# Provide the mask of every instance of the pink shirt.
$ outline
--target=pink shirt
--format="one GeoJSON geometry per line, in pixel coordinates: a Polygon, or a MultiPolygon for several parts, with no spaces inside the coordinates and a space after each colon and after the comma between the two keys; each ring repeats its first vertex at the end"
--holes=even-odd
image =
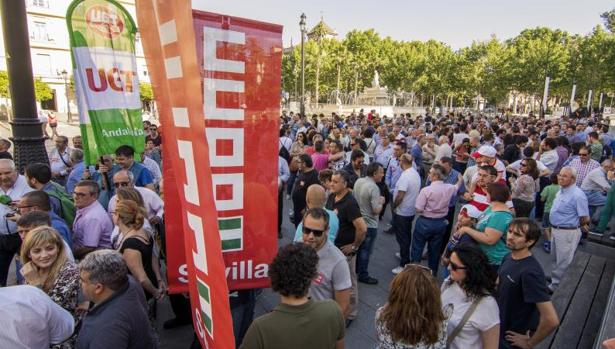
{"type": "Polygon", "coordinates": [[[313,163],[313,167],[317,170],[315,171],[320,171],[324,169],[328,168],[328,161],[329,155],[325,153],[320,153],[314,152],[311,156],[313,163]]]}
{"type": "Polygon", "coordinates": [[[441,181],[434,181],[428,186],[424,188],[420,191],[415,204],[417,211],[423,211],[419,213],[426,218],[442,218],[448,215],[448,205],[453,195],[456,195],[458,189],[456,185],[446,184],[441,181]]]}

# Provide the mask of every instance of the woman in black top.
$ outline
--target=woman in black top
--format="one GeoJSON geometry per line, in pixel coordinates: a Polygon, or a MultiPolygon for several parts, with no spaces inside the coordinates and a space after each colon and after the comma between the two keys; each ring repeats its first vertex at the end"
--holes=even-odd
{"type": "Polygon", "coordinates": [[[143,230],[143,226],[145,218],[145,210],[134,201],[130,200],[120,200],[116,205],[115,209],[112,213],[113,223],[118,226],[120,233],[118,246],[119,250],[127,264],[129,271],[136,280],[140,283],[144,290],[147,299],[153,298],[160,299],[163,297],[165,292],[164,285],[160,272],[158,262],[153,254],[153,241],[148,233],[143,230]]]}

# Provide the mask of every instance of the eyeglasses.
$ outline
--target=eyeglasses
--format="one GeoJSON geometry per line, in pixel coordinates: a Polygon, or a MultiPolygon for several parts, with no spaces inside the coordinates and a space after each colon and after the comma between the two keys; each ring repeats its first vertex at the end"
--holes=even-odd
{"type": "Polygon", "coordinates": [[[586,153],[579,153],[579,156],[587,156],[590,154],[586,153]]]}
{"type": "Polygon", "coordinates": [[[459,270],[463,270],[468,269],[464,266],[461,266],[451,261],[449,263],[451,267],[452,270],[455,271],[459,270]]]}
{"type": "Polygon", "coordinates": [[[150,131],[157,131],[157,128],[150,128],[150,131]]]}
{"type": "Polygon", "coordinates": [[[350,146],[354,146],[358,144],[357,143],[351,143],[350,146]]]}
{"type": "Polygon", "coordinates": [[[115,182],[114,185],[115,188],[126,187],[128,187],[130,183],[128,182],[115,182]]]}
{"type": "Polygon", "coordinates": [[[304,226],[303,226],[302,230],[303,234],[308,235],[311,233],[316,237],[321,237],[324,233],[327,230],[319,230],[308,228],[304,226]]]}
{"type": "Polygon", "coordinates": [[[73,196],[75,196],[81,198],[85,197],[91,194],[89,193],[83,193],[77,192],[73,192],[73,196]]]}

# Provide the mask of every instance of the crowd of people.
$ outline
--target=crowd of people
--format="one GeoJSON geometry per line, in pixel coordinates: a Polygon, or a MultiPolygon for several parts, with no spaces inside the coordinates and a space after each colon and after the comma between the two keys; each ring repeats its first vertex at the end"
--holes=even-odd
{"type": "MultiPolygon", "coordinates": [[[[374,111],[346,116],[315,114],[309,117],[291,113],[282,114],[279,143],[279,203],[285,195],[293,202],[288,215],[297,228],[293,241],[311,246],[319,257],[315,273],[303,273],[290,267],[280,270],[280,279],[298,283],[289,294],[289,285],[272,286],[283,298],[279,307],[305,307],[300,318],[325,316],[313,302],[333,300],[342,312],[328,315],[330,320],[321,327],[336,330],[341,315],[347,328],[358,315],[358,283],[373,285],[379,282],[368,270],[378,234],[394,234],[400,251],[392,251],[399,259],[386,304],[376,312],[375,327],[379,348],[532,348],[548,336],[559,325],[559,318],[550,300],[572,260],[579,245],[590,233],[599,238],[604,234],[614,212],[615,193],[612,157],[614,143],[599,113],[589,116],[573,115],[550,119],[529,116],[465,114],[461,113],[380,116],[374,111]],[[535,244],[546,252],[555,255],[549,278],[545,276],[544,268],[531,253],[535,244]]],[[[277,307],[248,330],[245,348],[291,347],[311,338],[297,335],[301,320],[277,307]],[[266,345],[254,338],[271,338],[286,332],[296,335],[273,346],[266,345]],[[262,327],[274,319],[285,319],[273,327],[262,327]]],[[[291,252],[281,250],[275,262],[302,266],[313,258],[291,252]]],[[[327,347],[340,346],[343,332],[334,332],[327,347]]],[[[279,206],[278,217],[280,238],[285,210],[279,206]]]]}
{"type": "MultiPolygon", "coordinates": [[[[398,251],[387,251],[400,260],[390,268],[394,277],[387,297],[375,314],[374,329],[378,348],[532,348],[558,327],[559,318],[550,300],[586,235],[604,236],[615,209],[612,139],[599,114],[588,117],[573,116],[551,119],[503,114],[493,117],[461,113],[383,116],[361,112],[348,115],[314,115],[310,117],[284,112],[280,119],[278,171],[278,238],[291,234],[294,241],[281,247],[269,268],[272,290],[281,295],[281,302],[269,313],[252,321],[257,290],[232,290],[229,295],[236,345],[242,348],[342,348],[346,329],[360,316],[358,284],[375,285],[380,281],[369,271],[376,241],[381,234],[392,234],[399,245],[398,251]],[[532,252],[534,245],[555,256],[549,279],[532,252]],[[296,228],[292,233],[282,231],[286,213],[296,228]]],[[[49,163],[30,163],[20,172],[13,163],[9,141],[0,139],[0,307],[0,347],[31,348],[156,348],[159,342],[154,323],[157,302],[167,296],[164,269],[165,245],[161,155],[162,139],[157,126],[144,121],[146,151],[138,155],[130,145],[119,146],[113,155],[103,156],[97,166],[85,166],[81,137],[68,138],[53,132],[49,163]],[[26,327],[30,336],[21,335],[26,327]]],[[[191,324],[191,311],[185,294],[168,295],[175,317],[164,322],[164,329],[191,324]]]]}
{"type": "Polygon", "coordinates": [[[128,145],[118,146],[113,158],[107,155],[97,166],[85,166],[81,136],[73,137],[71,147],[68,138],[54,131],[51,140],[53,144],[48,155],[49,163],[28,163],[20,173],[12,159],[9,140],[0,140],[0,230],[0,323],[3,329],[0,333],[0,348],[156,348],[159,342],[153,325],[156,314],[156,303],[166,295],[166,285],[160,262],[164,257],[164,206],[161,197],[161,138],[156,126],[144,121],[146,151],[139,155],[128,145]],[[10,265],[15,265],[13,278],[10,265]]]}

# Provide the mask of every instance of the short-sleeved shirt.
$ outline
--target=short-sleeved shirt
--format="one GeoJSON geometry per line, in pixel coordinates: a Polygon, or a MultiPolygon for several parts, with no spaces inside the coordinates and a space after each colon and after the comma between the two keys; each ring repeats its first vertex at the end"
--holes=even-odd
{"type": "Polygon", "coordinates": [[[541,195],[541,199],[545,200],[544,209],[544,213],[546,213],[550,212],[553,202],[557,193],[560,189],[560,186],[556,184],[552,184],[547,186],[542,190],[541,195]]]}
{"type": "MultiPolygon", "coordinates": [[[[482,348],[481,332],[487,331],[500,323],[500,318],[498,305],[494,297],[490,296],[486,296],[480,300],[474,312],[470,317],[452,343],[450,349],[482,348]]],[[[467,311],[473,303],[473,299],[467,296],[466,292],[455,282],[450,283],[450,279],[443,282],[441,298],[443,308],[447,308],[449,304],[453,306],[453,311],[449,319],[447,331],[449,336],[461,321],[467,311]]]]}
{"type": "Polygon", "coordinates": [[[346,258],[338,248],[328,240],[318,252],[319,261],[318,264],[317,276],[313,280],[309,290],[310,297],[314,300],[319,300],[334,299],[335,291],[340,291],[348,289],[352,286],[350,271],[346,258]]]}
{"type": "Polygon", "coordinates": [[[399,191],[404,191],[405,194],[401,203],[396,207],[395,212],[398,215],[406,217],[414,216],[416,212],[416,208],[415,206],[420,190],[421,181],[420,176],[414,168],[411,168],[404,170],[398,180],[394,189],[393,198],[395,198],[399,191]]]}
{"type": "Polygon", "coordinates": [[[339,201],[335,201],[335,194],[331,194],[328,199],[326,204],[326,208],[333,211],[337,214],[340,224],[338,233],[334,243],[338,247],[353,243],[355,239],[356,231],[353,222],[356,219],[362,217],[358,203],[350,191],[343,197],[339,201]]]}
{"type": "MultiPolygon", "coordinates": [[[[331,211],[332,210],[325,209],[328,214],[329,218],[329,225],[328,240],[333,243],[336,237],[339,230],[339,220],[335,212],[331,211]]],[[[301,221],[297,227],[294,239],[295,242],[302,242],[302,232],[303,226],[301,221]]]]}
{"type": "Polygon", "coordinates": [[[335,348],[337,342],[345,337],[345,321],[339,306],[333,300],[321,301],[309,301],[304,304],[295,306],[281,303],[270,312],[254,320],[247,331],[240,349],[294,349],[335,348]]]}
{"type": "Polygon", "coordinates": [[[520,260],[513,260],[509,254],[503,260],[498,272],[499,278],[497,297],[497,301],[500,309],[500,344],[505,342],[504,336],[507,331],[513,331],[524,334],[529,330],[533,332],[538,326],[540,316],[536,304],[550,301],[550,297],[548,291],[544,272],[540,264],[533,255],[520,260]]]}
{"type": "Polygon", "coordinates": [[[488,258],[490,263],[496,265],[500,265],[503,257],[510,253],[510,252],[505,243],[508,227],[513,218],[512,213],[505,211],[493,211],[491,206],[486,209],[476,225],[476,229],[482,232],[485,232],[486,228],[492,228],[502,233],[502,235],[493,246],[481,243],[479,245],[488,258]]]}
{"type": "Polygon", "coordinates": [[[588,207],[588,202],[587,197],[583,191],[574,184],[566,188],[560,188],[554,200],[550,211],[549,220],[553,226],[568,227],[578,227],[580,223],[580,217],[589,216],[588,207]]]}
{"type": "Polygon", "coordinates": [[[358,179],[355,183],[353,191],[353,194],[359,205],[363,217],[366,223],[368,228],[378,228],[378,222],[379,216],[373,212],[374,208],[381,207],[380,198],[380,190],[378,186],[371,177],[364,177],[358,179]]]}

